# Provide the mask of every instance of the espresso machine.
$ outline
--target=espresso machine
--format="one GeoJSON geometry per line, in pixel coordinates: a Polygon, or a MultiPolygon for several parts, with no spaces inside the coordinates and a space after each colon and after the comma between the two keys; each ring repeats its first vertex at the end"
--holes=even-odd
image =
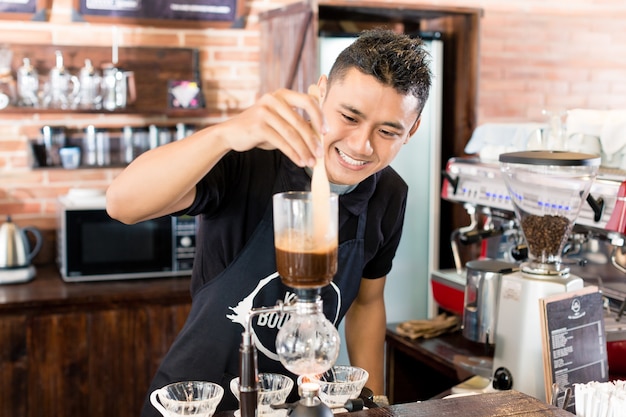
{"type": "MultiPolygon", "coordinates": [[[[568,159],[568,153],[544,151],[533,151],[519,156],[503,154],[499,163],[481,161],[478,157],[451,158],[446,165],[441,197],[475,211],[489,211],[503,218],[514,214],[513,228],[523,235],[523,239],[509,246],[520,258],[511,270],[500,271],[499,284],[498,308],[490,310],[496,313],[496,331],[492,338],[495,343],[491,377],[500,388],[510,387],[545,400],[543,379],[538,299],[555,293],[574,290],[585,285],[597,285],[604,295],[614,322],[618,321],[626,306],[625,257],[624,253],[626,230],[626,172],[599,167],[599,158],[594,155],[568,159]],[[525,218],[533,218],[540,226],[545,216],[561,217],[561,229],[551,232],[550,246],[546,249],[527,239],[537,225],[522,223],[525,218]],[[558,198],[562,199],[561,203],[552,202],[558,198]]],[[[503,252],[486,250],[480,254],[488,259],[505,260],[497,256],[503,252]]],[[[469,275],[474,258],[463,265],[462,274],[469,275]]],[[[470,279],[463,275],[463,282],[453,284],[464,291],[470,279]]],[[[502,239],[497,237],[488,241],[497,245],[486,244],[481,247],[501,245],[502,239]]],[[[611,336],[607,335],[607,348],[611,351],[611,336]]],[[[609,371],[613,365],[609,353],[609,371]]]]}
{"type": "MultiPolygon", "coordinates": [[[[240,377],[240,417],[255,417],[257,408],[258,380],[257,356],[251,324],[253,319],[260,314],[275,312],[290,315],[279,331],[276,340],[276,350],[283,367],[297,375],[311,376],[323,374],[333,366],[339,354],[340,337],[334,325],[324,316],[320,290],[330,283],[337,270],[338,255],[338,196],[334,194],[317,196],[310,192],[287,192],[274,195],[273,200],[275,245],[277,269],[283,283],[292,289],[296,296],[289,304],[279,303],[274,306],[251,309],[247,316],[239,352],[240,377]]],[[[289,414],[294,417],[333,417],[333,412],[318,398],[319,386],[316,382],[303,382],[298,388],[301,399],[289,414]]]]}

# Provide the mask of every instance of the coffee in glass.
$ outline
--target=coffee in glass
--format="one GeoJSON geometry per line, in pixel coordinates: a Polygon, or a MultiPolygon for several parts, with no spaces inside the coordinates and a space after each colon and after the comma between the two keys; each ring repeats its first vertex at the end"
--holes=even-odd
{"type": "Polygon", "coordinates": [[[284,284],[293,288],[306,289],[321,288],[329,284],[336,273],[337,269],[338,237],[337,229],[338,219],[337,208],[338,198],[337,194],[331,194],[326,205],[313,204],[313,195],[309,192],[287,192],[274,195],[273,199],[275,243],[277,270],[284,284]],[[327,211],[321,215],[313,213],[321,209],[327,211]]]}

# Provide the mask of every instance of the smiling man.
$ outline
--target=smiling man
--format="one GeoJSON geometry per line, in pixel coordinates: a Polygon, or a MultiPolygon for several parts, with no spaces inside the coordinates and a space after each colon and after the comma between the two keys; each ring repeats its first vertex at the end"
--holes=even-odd
{"type": "MultiPolygon", "coordinates": [[[[238,405],[228,388],[230,380],[238,374],[238,351],[242,330],[242,314],[254,307],[275,305],[278,300],[289,301],[294,295],[276,273],[271,206],[272,195],[279,192],[310,190],[310,173],[317,157],[324,156],[331,190],[339,195],[339,269],[331,284],[322,291],[325,315],[337,326],[345,318],[347,348],[351,364],[367,369],[370,376],[367,385],[376,394],[384,394],[383,367],[385,325],[384,285],[401,236],[408,186],[389,165],[419,127],[421,111],[428,97],[431,81],[427,54],[421,40],[384,30],[366,31],[338,57],[327,78],[324,74],[317,83],[319,97],[284,89],[263,96],[252,107],[225,122],[204,129],[183,140],[164,145],[141,155],[114,180],[107,193],[107,210],[112,217],[129,224],[164,215],[196,215],[201,217],[191,284],[192,308],[186,323],[157,371],[149,391],[180,380],[205,380],[220,383],[226,390],[219,409],[236,409],[238,405]],[[309,115],[306,120],[299,109],[309,115]]],[[[279,326],[268,326],[281,320],[268,320],[252,323],[259,350],[259,371],[289,374],[278,360],[273,343],[279,326]]],[[[159,415],[147,400],[142,416],[159,415]]]]}

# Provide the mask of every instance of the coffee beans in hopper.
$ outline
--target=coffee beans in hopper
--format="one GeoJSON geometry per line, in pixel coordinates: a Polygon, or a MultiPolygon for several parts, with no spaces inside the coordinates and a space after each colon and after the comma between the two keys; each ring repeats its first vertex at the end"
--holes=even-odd
{"type": "Polygon", "coordinates": [[[521,225],[528,244],[530,253],[538,255],[544,254],[547,255],[559,255],[559,251],[562,240],[569,226],[569,220],[563,216],[553,215],[538,216],[536,215],[530,215],[522,219],[521,225]]]}

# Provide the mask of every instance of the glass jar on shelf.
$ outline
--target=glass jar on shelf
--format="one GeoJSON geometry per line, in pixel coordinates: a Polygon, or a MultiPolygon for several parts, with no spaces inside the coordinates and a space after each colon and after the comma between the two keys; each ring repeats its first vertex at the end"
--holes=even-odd
{"type": "Polygon", "coordinates": [[[16,101],[16,90],[15,81],[12,75],[11,69],[11,65],[13,54],[12,50],[8,46],[0,46],[0,110],[1,110],[11,105],[15,105],[16,101]]]}

